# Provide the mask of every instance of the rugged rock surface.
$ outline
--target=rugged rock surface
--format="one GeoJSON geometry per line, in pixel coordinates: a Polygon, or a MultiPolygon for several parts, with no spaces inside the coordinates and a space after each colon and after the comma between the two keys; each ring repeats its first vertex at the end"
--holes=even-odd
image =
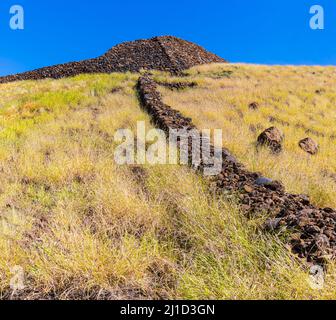
{"type": "Polygon", "coordinates": [[[167,105],[163,103],[161,95],[157,90],[157,85],[150,77],[146,76],[145,77],[141,77],[137,84],[139,96],[143,106],[147,112],[152,116],[152,120],[155,125],[169,134],[169,129],[183,129],[192,130],[196,128],[192,123],[191,119],[183,117],[181,113],[173,109],[167,105]]]}
{"type": "Polygon", "coordinates": [[[284,139],[284,135],[280,130],[275,127],[272,127],[267,129],[259,135],[258,140],[258,145],[261,146],[266,146],[270,148],[274,153],[278,153],[282,151],[282,143],[284,139]]]}
{"type": "Polygon", "coordinates": [[[57,65],[43,68],[32,71],[0,78],[0,83],[3,83],[22,80],[35,80],[47,78],[52,78],[56,79],[73,76],[84,73],[100,73],[123,72],[129,71],[132,72],[137,72],[142,69],[167,71],[176,74],[197,65],[212,63],[222,63],[227,61],[207,51],[201,47],[193,43],[171,36],[164,36],[162,37],[157,37],[147,40],[139,40],[120,44],[114,47],[105,54],[97,58],[83,61],[57,65]]]}
{"type": "Polygon", "coordinates": [[[300,148],[306,152],[312,155],[316,155],[318,153],[319,149],[319,147],[317,143],[312,139],[308,137],[300,141],[299,144],[300,148]]]}
{"type": "MultiPolygon", "coordinates": [[[[336,255],[336,211],[330,208],[318,208],[311,204],[307,196],[287,193],[281,183],[264,177],[257,173],[249,172],[224,148],[222,152],[223,159],[222,172],[213,179],[214,189],[220,194],[230,194],[239,198],[242,209],[249,215],[255,215],[265,211],[270,217],[264,228],[270,231],[282,230],[282,229],[291,231],[288,240],[294,252],[302,258],[306,258],[310,262],[323,264],[329,259],[334,259],[336,255]]],[[[169,128],[195,130],[192,120],[184,117],[181,113],[164,104],[153,80],[146,76],[140,78],[137,85],[140,99],[142,106],[152,117],[154,124],[168,133],[169,128]]],[[[198,169],[202,171],[202,163],[198,169]]]]}
{"type": "Polygon", "coordinates": [[[259,104],[257,102],[253,102],[249,104],[249,109],[252,110],[258,110],[259,108],[259,104]]]}

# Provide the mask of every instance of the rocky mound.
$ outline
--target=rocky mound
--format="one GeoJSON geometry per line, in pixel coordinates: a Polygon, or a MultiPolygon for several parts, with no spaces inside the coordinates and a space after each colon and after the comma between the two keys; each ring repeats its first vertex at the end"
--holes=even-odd
{"type": "Polygon", "coordinates": [[[201,47],[193,43],[171,36],[164,36],[162,37],[157,37],[147,40],[139,40],[120,44],[114,47],[105,54],[97,58],[83,61],[57,65],[19,74],[2,77],[0,79],[0,83],[24,80],[35,80],[47,78],[51,78],[55,79],[73,76],[84,73],[92,73],[131,72],[137,72],[142,69],[167,71],[176,74],[197,65],[212,63],[222,63],[227,61],[207,51],[201,47]]]}

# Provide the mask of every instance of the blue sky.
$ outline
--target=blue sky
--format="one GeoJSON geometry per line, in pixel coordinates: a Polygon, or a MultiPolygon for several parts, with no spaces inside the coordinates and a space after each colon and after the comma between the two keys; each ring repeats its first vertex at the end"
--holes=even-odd
{"type": "Polygon", "coordinates": [[[159,1],[82,0],[0,0],[0,75],[24,71],[49,65],[94,57],[102,54],[111,47],[121,42],[160,35],[174,35],[197,43],[225,58],[232,62],[241,62],[271,64],[305,64],[336,65],[336,0],[217,0],[189,1],[181,0],[159,1]],[[9,8],[16,4],[22,5],[25,10],[25,30],[14,31],[9,28],[9,8]],[[316,4],[323,5],[325,12],[325,30],[311,30],[309,26],[310,15],[309,8],[316,4]]]}

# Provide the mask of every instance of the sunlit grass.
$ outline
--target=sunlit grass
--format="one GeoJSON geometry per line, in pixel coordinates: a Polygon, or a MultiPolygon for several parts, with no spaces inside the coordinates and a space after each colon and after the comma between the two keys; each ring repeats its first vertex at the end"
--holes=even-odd
{"type": "MultiPolygon", "coordinates": [[[[251,170],[261,172],[265,175],[283,182],[290,192],[309,194],[316,205],[336,207],[336,183],[335,179],[336,167],[336,146],[335,142],[336,132],[334,124],[336,119],[336,67],[292,67],[218,64],[214,65],[197,67],[187,72],[187,76],[184,81],[192,80],[198,82],[198,88],[178,92],[174,92],[161,88],[166,102],[193,119],[194,123],[200,128],[217,128],[223,130],[223,144],[243,163],[251,170]],[[284,152],[279,155],[272,155],[266,150],[257,151],[255,147],[258,135],[264,130],[272,126],[276,126],[285,133],[284,152]],[[319,154],[312,157],[302,151],[298,146],[299,140],[310,136],[319,144],[320,148],[319,154]],[[259,106],[259,110],[250,110],[249,105],[255,101],[259,106]]],[[[164,75],[160,74],[156,76],[165,81],[164,75]]]]}
{"type": "MultiPolygon", "coordinates": [[[[150,119],[139,107],[134,88],[138,75],[113,74],[109,75],[85,75],[66,80],[14,83],[1,86],[0,97],[3,104],[1,111],[0,178],[0,286],[3,297],[8,299],[10,292],[11,269],[18,264],[25,272],[25,289],[15,297],[65,299],[74,298],[113,299],[138,298],[161,299],[294,299],[335,298],[334,265],[329,266],[325,287],[322,291],[311,290],[308,280],[308,266],[295,258],[276,235],[265,234],[260,227],[266,217],[248,220],[235,204],[212,196],[205,181],[188,168],[180,166],[116,166],[113,155],[116,144],[113,137],[116,130],[122,128],[135,129],[137,120],[143,120],[150,128],[150,119]]],[[[187,91],[176,94],[167,93],[166,99],[174,98],[173,105],[179,107],[179,99],[191,105],[201,99],[200,92],[187,91]]],[[[221,100],[210,89],[200,88],[209,96],[208,103],[221,100]]],[[[210,108],[195,116],[197,123],[213,114],[210,108]]],[[[205,86],[216,83],[201,77],[199,83],[205,86]]],[[[210,122],[218,121],[213,115],[210,122]]]]}

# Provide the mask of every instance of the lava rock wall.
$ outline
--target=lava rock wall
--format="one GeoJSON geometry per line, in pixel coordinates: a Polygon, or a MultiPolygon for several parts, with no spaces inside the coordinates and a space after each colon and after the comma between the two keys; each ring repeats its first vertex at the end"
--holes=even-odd
{"type": "MultiPolygon", "coordinates": [[[[221,174],[211,179],[216,193],[221,194],[225,192],[238,197],[242,210],[248,215],[252,216],[264,212],[270,216],[264,228],[273,231],[284,229],[291,231],[289,241],[294,252],[301,258],[306,258],[308,262],[324,264],[330,259],[334,259],[336,255],[336,210],[329,208],[318,208],[312,204],[307,196],[287,193],[281,183],[264,177],[258,173],[250,172],[231,155],[228,150],[222,149],[223,161],[221,174]]],[[[157,90],[157,84],[147,75],[138,80],[137,88],[142,107],[151,115],[154,125],[168,133],[170,128],[177,129],[196,130],[191,119],[185,117],[179,112],[164,104],[160,94],[157,90]]],[[[202,163],[198,168],[202,173],[202,163]]]]}

